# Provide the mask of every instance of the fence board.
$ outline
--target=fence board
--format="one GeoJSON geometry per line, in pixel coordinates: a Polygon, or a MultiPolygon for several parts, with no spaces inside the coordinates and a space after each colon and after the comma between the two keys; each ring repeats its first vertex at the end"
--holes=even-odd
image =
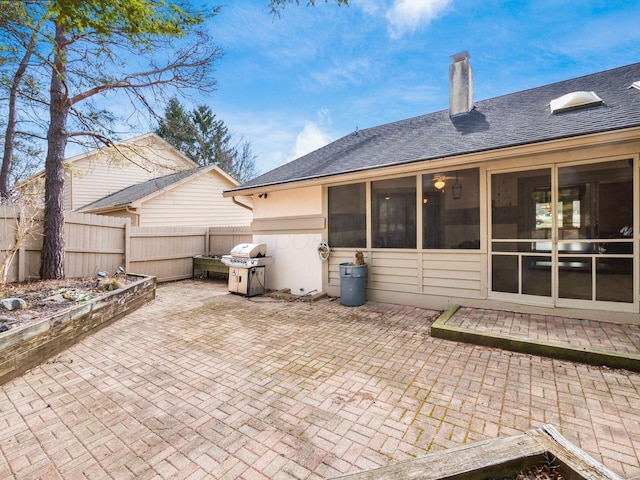
{"type": "Polygon", "coordinates": [[[217,255],[228,254],[233,247],[241,243],[248,243],[252,242],[252,232],[250,227],[210,227],[208,231],[209,239],[208,241],[209,247],[207,254],[210,255],[217,255]]]}
{"type": "MultiPolygon", "coordinates": [[[[40,252],[42,244],[42,227],[38,225],[31,236],[26,239],[10,265],[8,273],[8,281],[21,281],[34,279],[38,279],[40,264],[40,252]]],[[[0,206],[0,257],[4,257],[15,241],[15,233],[16,225],[19,220],[20,212],[16,206],[0,206]]]]}
{"type": "MultiPolygon", "coordinates": [[[[237,244],[253,241],[250,227],[131,227],[130,219],[69,212],[65,212],[64,234],[65,242],[65,276],[70,277],[83,277],[96,275],[98,271],[114,272],[121,266],[129,272],[156,276],[159,282],[190,278],[192,274],[193,257],[197,255],[227,254],[237,244]]],[[[8,282],[38,279],[42,236],[40,227],[37,234],[26,242],[13,260],[9,270],[8,282]]],[[[9,206],[0,206],[0,256],[4,255],[13,241],[13,234],[18,217],[16,208],[9,206]]]]}
{"type": "Polygon", "coordinates": [[[207,235],[207,227],[131,227],[130,244],[131,242],[129,269],[133,272],[156,276],[158,281],[168,281],[192,277],[192,260],[194,256],[204,254],[207,235]]]}
{"type": "Polygon", "coordinates": [[[65,274],[69,277],[84,277],[95,276],[100,270],[109,273],[114,273],[124,263],[127,252],[125,250],[125,240],[126,224],[131,221],[125,218],[111,217],[86,214],[74,212],[65,212],[64,220],[65,236],[65,274]]]}

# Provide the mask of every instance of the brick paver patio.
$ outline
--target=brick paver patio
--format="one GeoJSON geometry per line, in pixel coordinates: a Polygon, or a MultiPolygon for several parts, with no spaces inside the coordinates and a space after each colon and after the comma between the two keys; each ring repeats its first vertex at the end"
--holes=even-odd
{"type": "MultiPolygon", "coordinates": [[[[538,314],[526,314],[506,311],[466,308],[460,308],[448,323],[449,325],[480,332],[538,340],[587,349],[592,349],[620,353],[640,354],[640,325],[621,325],[610,323],[604,329],[602,322],[590,320],[583,320],[538,314]]],[[[606,318],[607,312],[603,310],[602,315],[606,318]]]]}
{"type": "Polygon", "coordinates": [[[226,288],[209,281],[187,281],[159,286],[157,300],[0,388],[0,478],[89,479],[166,478],[321,479],[372,468],[484,439],[518,434],[547,422],[556,426],[561,434],[623,477],[640,476],[640,374],[572,363],[431,338],[428,330],[438,312],[403,306],[370,302],[354,309],[329,300],[309,303],[226,295],[226,288]]]}

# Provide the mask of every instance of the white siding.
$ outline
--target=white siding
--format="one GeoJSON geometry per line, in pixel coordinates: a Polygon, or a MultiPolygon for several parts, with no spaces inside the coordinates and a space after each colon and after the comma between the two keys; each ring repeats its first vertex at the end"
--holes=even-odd
{"type": "Polygon", "coordinates": [[[164,145],[164,142],[153,140],[153,137],[148,137],[133,149],[119,147],[122,152],[126,154],[127,158],[113,149],[106,149],[93,152],[86,156],[72,161],[68,171],[69,178],[65,183],[65,200],[70,204],[65,206],[75,210],[80,208],[92,202],[132,185],[143,182],[187,168],[193,168],[195,165],[164,145]]]}
{"type": "MultiPolygon", "coordinates": [[[[225,198],[221,195],[223,190],[231,188],[231,184],[214,171],[200,175],[162,193],[144,202],[138,211],[140,215],[140,226],[161,226],[166,225],[181,226],[233,226],[250,225],[253,218],[252,211],[235,204],[231,198],[225,198]]],[[[244,204],[250,204],[250,200],[242,199],[244,204]]]]}
{"type": "Polygon", "coordinates": [[[325,219],[319,218],[322,214],[322,187],[315,186],[291,191],[274,191],[261,198],[254,194],[254,221],[252,225],[254,243],[263,243],[267,245],[267,255],[275,257],[275,264],[267,267],[267,289],[290,289],[292,294],[299,295],[323,291],[323,264],[317,253],[317,247],[324,238],[325,219]]]}

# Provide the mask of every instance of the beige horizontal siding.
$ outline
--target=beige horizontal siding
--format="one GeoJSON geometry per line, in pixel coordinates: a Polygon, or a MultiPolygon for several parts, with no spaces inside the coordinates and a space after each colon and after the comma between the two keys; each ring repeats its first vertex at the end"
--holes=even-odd
{"type": "Polygon", "coordinates": [[[329,280],[329,284],[338,286],[340,283],[340,277],[339,264],[344,263],[353,262],[354,258],[354,254],[353,251],[349,252],[338,250],[333,250],[330,255],[328,269],[329,280]]]}
{"type": "MultiPolygon", "coordinates": [[[[468,298],[481,298],[482,278],[482,254],[478,252],[427,252],[386,250],[364,251],[368,267],[367,288],[371,290],[380,290],[468,298]]],[[[328,285],[340,286],[339,263],[353,262],[355,248],[349,251],[341,249],[332,252],[329,262],[328,275],[328,285]]]]}
{"type": "Polygon", "coordinates": [[[121,190],[132,185],[143,182],[187,168],[193,168],[193,164],[186,162],[183,158],[168,150],[158,147],[141,146],[135,151],[126,151],[127,159],[110,150],[101,150],[84,158],[76,160],[68,173],[70,177],[65,183],[65,197],[73,210],[83,207],[92,202],[121,190]]]}
{"type": "Polygon", "coordinates": [[[480,298],[482,285],[482,254],[478,252],[444,252],[427,252],[423,253],[422,291],[427,294],[466,298],[480,298]]]}
{"type": "Polygon", "coordinates": [[[409,291],[414,292],[418,290],[419,281],[418,276],[419,271],[418,264],[418,252],[414,251],[410,252],[401,252],[389,250],[377,250],[369,254],[368,264],[370,271],[368,281],[368,287],[374,289],[409,291]]]}
{"type": "Polygon", "coordinates": [[[324,216],[320,215],[310,215],[306,216],[285,217],[273,218],[269,218],[255,219],[251,225],[253,232],[260,233],[276,234],[285,232],[289,234],[296,232],[316,231],[324,229],[326,224],[326,220],[324,216]]]}
{"type": "Polygon", "coordinates": [[[216,172],[212,171],[168,190],[153,198],[143,203],[139,210],[141,226],[182,225],[187,226],[196,225],[219,226],[229,226],[250,225],[253,216],[251,211],[234,203],[232,199],[222,197],[222,191],[233,186],[221,178],[216,172]]]}

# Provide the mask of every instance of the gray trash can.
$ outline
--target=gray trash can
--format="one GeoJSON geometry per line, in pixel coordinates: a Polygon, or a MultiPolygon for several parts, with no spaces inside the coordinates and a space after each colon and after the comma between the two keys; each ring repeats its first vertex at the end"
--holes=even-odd
{"type": "Polygon", "coordinates": [[[340,304],[347,306],[358,306],[365,303],[365,294],[367,271],[367,264],[361,265],[356,265],[353,263],[339,263],[340,275],[340,304]]]}

